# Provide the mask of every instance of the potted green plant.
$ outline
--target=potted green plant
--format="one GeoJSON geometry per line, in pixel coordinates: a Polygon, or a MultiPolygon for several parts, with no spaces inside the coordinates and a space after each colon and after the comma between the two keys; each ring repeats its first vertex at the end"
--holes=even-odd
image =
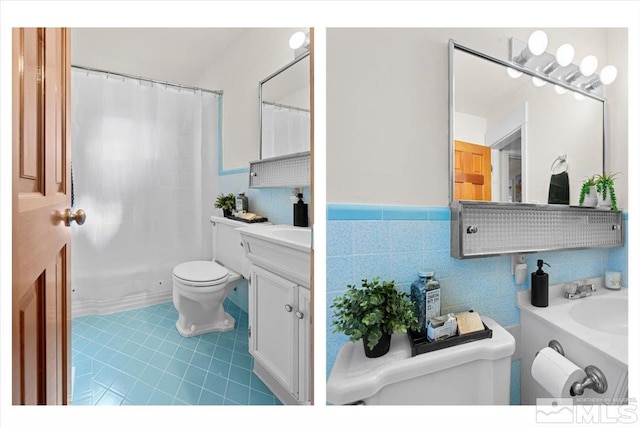
{"type": "Polygon", "coordinates": [[[610,207],[614,211],[618,211],[614,186],[614,181],[619,172],[609,173],[604,172],[602,175],[595,175],[595,184],[598,197],[598,207],[610,207]]]}
{"type": "Polygon", "coordinates": [[[595,207],[597,204],[597,197],[596,180],[595,176],[585,178],[583,182],[581,187],[579,199],[579,205],[582,206],[595,207]]]}
{"type": "Polygon", "coordinates": [[[223,210],[223,214],[225,217],[229,217],[235,208],[235,197],[233,193],[230,193],[227,195],[222,194],[218,195],[214,207],[219,208],[223,210]]]}
{"type": "Polygon", "coordinates": [[[415,315],[414,303],[409,299],[407,294],[397,289],[393,280],[380,282],[378,277],[374,277],[370,284],[367,279],[362,279],[360,288],[355,285],[348,285],[345,293],[335,298],[331,306],[334,310],[332,324],[334,333],[343,333],[348,336],[351,341],[363,340],[365,355],[369,357],[380,357],[389,351],[391,335],[395,333],[406,333],[408,329],[417,329],[418,321],[415,315]]]}

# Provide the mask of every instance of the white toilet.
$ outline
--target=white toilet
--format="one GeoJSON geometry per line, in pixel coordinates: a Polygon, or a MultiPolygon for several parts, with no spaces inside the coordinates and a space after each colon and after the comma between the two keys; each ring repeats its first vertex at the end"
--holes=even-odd
{"type": "Polygon", "coordinates": [[[173,302],[179,314],[176,327],[181,336],[190,337],[214,331],[228,331],[234,329],[235,321],[232,316],[225,312],[222,303],[229,293],[243,280],[243,276],[248,276],[248,261],[241,246],[241,240],[238,228],[248,224],[216,216],[211,216],[213,251],[212,261],[195,261],[179,264],[173,270],[173,302]]]}
{"type": "Polygon", "coordinates": [[[337,405],[352,404],[381,405],[509,405],[511,357],[515,350],[515,340],[512,335],[490,318],[482,316],[483,321],[493,332],[493,337],[431,352],[412,356],[409,340],[406,334],[393,334],[390,351],[380,358],[366,358],[361,341],[345,343],[340,350],[327,383],[327,402],[337,405]]]}

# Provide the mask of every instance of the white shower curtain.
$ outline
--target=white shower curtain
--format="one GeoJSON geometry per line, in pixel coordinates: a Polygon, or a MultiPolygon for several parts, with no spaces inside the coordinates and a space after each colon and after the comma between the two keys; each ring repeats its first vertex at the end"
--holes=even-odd
{"type": "Polygon", "coordinates": [[[86,210],[87,222],[81,227],[74,226],[72,237],[72,275],[74,315],[99,312],[108,312],[152,302],[166,297],[171,291],[171,273],[174,265],[187,260],[205,259],[211,256],[211,229],[208,219],[214,211],[213,205],[217,191],[217,174],[218,96],[207,92],[178,90],[136,80],[74,70],[72,76],[72,165],[74,185],[75,208],[86,210]]]}
{"type": "Polygon", "coordinates": [[[306,151],[310,151],[310,114],[309,112],[263,103],[262,110],[262,157],[265,158],[306,151]]]}

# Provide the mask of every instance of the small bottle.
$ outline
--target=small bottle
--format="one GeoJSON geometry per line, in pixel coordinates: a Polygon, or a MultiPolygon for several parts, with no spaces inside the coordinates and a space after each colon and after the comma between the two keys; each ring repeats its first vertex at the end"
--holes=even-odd
{"type": "Polygon", "coordinates": [[[297,193],[298,201],[293,206],[293,225],[301,227],[308,227],[308,204],[304,203],[303,198],[303,193],[297,193]]]}
{"type": "Polygon", "coordinates": [[[550,265],[539,258],[537,261],[538,271],[531,273],[531,305],[538,307],[548,307],[548,281],[549,275],[542,270],[543,263],[550,267],[550,265]]]}
{"type": "Polygon", "coordinates": [[[426,336],[427,330],[427,326],[429,319],[440,315],[441,302],[440,293],[440,284],[435,278],[435,272],[430,269],[418,271],[418,278],[411,284],[411,299],[414,303],[416,308],[416,315],[420,330],[420,334],[426,336]]]}
{"type": "Polygon", "coordinates": [[[245,195],[245,193],[239,193],[236,197],[236,208],[235,208],[237,212],[247,212],[249,211],[248,206],[248,199],[245,195]]]}

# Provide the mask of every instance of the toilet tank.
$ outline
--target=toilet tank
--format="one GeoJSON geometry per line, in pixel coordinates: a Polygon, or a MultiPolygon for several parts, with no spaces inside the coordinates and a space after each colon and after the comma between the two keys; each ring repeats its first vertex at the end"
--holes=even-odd
{"type": "Polygon", "coordinates": [[[211,216],[212,232],[212,259],[225,267],[238,273],[247,278],[249,274],[249,265],[244,250],[241,245],[241,237],[238,228],[248,225],[242,222],[229,219],[223,217],[211,216]]]}
{"type": "Polygon", "coordinates": [[[483,322],[493,331],[492,337],[411,357],[411,348],[407,334],[393,334],[389,353],[379,358],[366,358],[361,341],[347,343],[340,350],[327,383],[327,402],[334,404],[401,405],[473,405],[477,404],[498,405],[509,405],[511,362],[511,357],[515,350],[515,338],[490,318],[482,317],[483,322]]]}

